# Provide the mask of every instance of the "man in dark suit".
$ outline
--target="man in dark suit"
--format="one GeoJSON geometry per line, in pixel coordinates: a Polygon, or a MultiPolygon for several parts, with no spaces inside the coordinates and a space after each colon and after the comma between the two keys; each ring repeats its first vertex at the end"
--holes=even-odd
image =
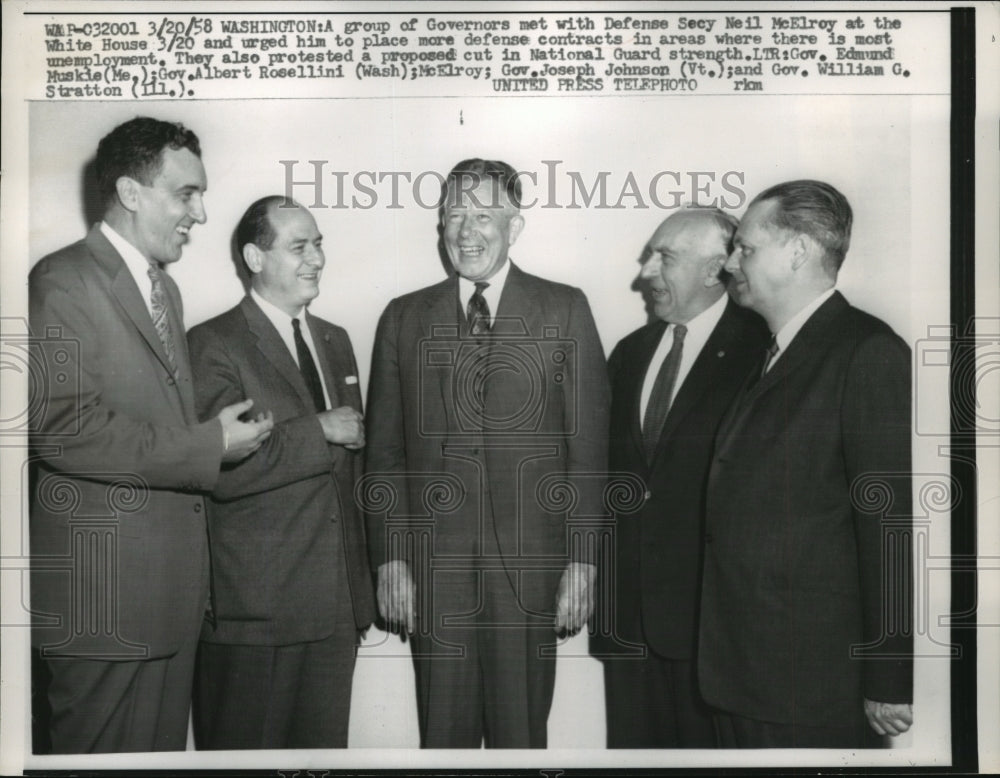
{"type": "Polygon", "coordinates": [[[235,239],[252,277],[250,292],[237,307],[192,329],[189,335],[198,412],[202,418],[249,392],[276,420],[271,438],[253,456],[223,471],[212,493],[209,515],[213,610],[203,629],[196,680],[195,731],[198,748],[346,748],[352,679],[359,633],[373,621],[375,604],[362,520],[354,501],[354,484],[361,474],[364,432],[356,363],[346,331],[308,313],[306,306],[317,296],[325,259],[316,222],[307,210],[277,195],[251,204],[238,225],[235,239]]]}
{"type": "Polygon", "coordinates": [[[50,669],[51,738],[53,750],[59,753],[176,750],[185,748],[196,642],[208,595],[208,551],[202,491],[213,488],[222,462],[237,462],[257,448],[269,434],[271,420],[238,421],[252,404],[241,395],[200,423],[196,417],[179,291],[162,266],[179,260],[191,227],[206,220],[202,196],[207,184],[197,137],[183,126],[140,117],[119,126],[99,142],[97,172],[105,207],[104,218],[83,240],[40,260],[29,276],[30,323],[46,370],[32,373],[34,397],[42,398],[31,418],[34,463],[31,521],[33,640],[50,669]]]}
{"type": "Polygon", "coordinates": [[[457,276],[392,301],[383,314],[376,337],[368,420],[367,487],[373,557],[379,566],[378,601],[384,618],[412,632],[421,743],[425,747],[516,747],[545,747],[555,674],[553,625],[558,632],[577,632],[590,616],[595,568],[583,536],[574,530],[574,520],[603,515],[608,400],[604,356],[586,299],[580,290],[531,276],[508,261],[508,250],[522,230],[518,174],[506,163],[475,159],[459,163],[448,176],[442,208],[442,242],[457,276]]]}
{"type": "Polygon", "coordinates": [[[729,301],[722,272],[737,220],[715,209],[687,209],[673,214],[654,232],[645,249],[641,277],[648,287],[657,320],[631,333],[616,346],[608,363],[612,389],[610,468],[613,474],[633,474],[646,484],[640,509],[616,519],[614,568],[601,571],[601,597],[607,597],[610,622],[591,636],[591,652],[604,660],[608,746],[614,748],[704,748],[716,745],[712,713],[698,695],[694,662],[700,582],[704,494],[714,435],[722,416],[767,342],[761,318],[729,301]]]}
{"type": "Polygon", "coordinates": [[[723,745],[730,747],[860,747],[865,744],[866,720],[879,735],[906,732],[912,721],[911,543],[910,348],[883,322],[849,305],[833,287],[850,241],[852,210],[843,195],[827,183],[806,180],[783,183],[765,191],[752,202],[734,238],[735,248],[725,267],[733,274],[735,299],[763,316],[775,338],[721,425],[709,477],[698,675],[705,700],[722,711],[718,721],[723,745]]]}

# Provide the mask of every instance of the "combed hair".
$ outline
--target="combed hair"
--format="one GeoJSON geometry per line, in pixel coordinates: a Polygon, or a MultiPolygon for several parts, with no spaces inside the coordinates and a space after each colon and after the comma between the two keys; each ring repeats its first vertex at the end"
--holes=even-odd
{"type": "Polygon", "coordinates": [[[99,142],[96,160],[96,172],[101,200],[106,206],[112,203],[116,195],[116,181],[123,176],[129,177],[149,187],[162,168],[162,151],[166,148],[177,150],[185,148],[200,158],[202,152],[196,134],[179,123],[163,121],[148,117],[137,117],[116,127],[99,142]]]}
{"type": "Polygon", "coordinates": [[[522,192],[518,173],[513,167],[503,161],[474,158],[461,161],[449,172],[444,184],[441,201],[442,210],[449,205],[456,205],[458,198],[457,193],[470,192],[479,186],[482,181],[489,180],[495,183],[492,202],[480,204],[486,206],[499,206],[499,192],[503,191],[515,209],[520,209],[522,192]],[[448,199],[451,193],[455,193],[453,202],[448,199]]]}
{"type": "Polygon", "coordinates": [[[824,265],[835,274],[840,268],[849,249],[853,219],[852,209],[843,194],[829,184],[814,180],[795,180],[773,186],[756,196],[751,204],[773,200],[778,204],[769,221],[774,227],[795,233],[810,235],[824,250],[824,265]]]}
{"type": "Polygon", "coordinates": [[[253,244],[265,251],[271,249],[277,234],[270,219],[269,214],[272,207],[301,207],[294,201],[282,195],[270,195],[257,200],[248,207],[239,221],[235,233],[235,247],[240,254],[247,244],[253,244]]]}

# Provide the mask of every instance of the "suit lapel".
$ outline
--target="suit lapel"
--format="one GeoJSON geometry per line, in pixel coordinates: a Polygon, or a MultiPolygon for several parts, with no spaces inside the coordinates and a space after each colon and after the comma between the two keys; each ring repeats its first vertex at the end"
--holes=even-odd
{"type": "Polygon", "coordinates": [[[644,383],[654,355],[667,327],[667,322],[658,321],[646,331],[640,343],[636,346],[632,355],[634,358],[627,367],[627,381],[624,390],[629,399],[628,408],[628,424],[633,444],[638,452],[644,452],[644,446],[642,437],[641,398],[644,383]]]}
{"type": "Polygon", "coordinates": [[[308,409],[314,408],[313,400],[299,369],[288,348],[274,326],[248,295],[241,302],[240,307],[247,321],[250,332],[255,336],[257,348],[298,395],[304,407],[308,409]]]}
{"type": "MultiPolygon", "coordinates": [[[[752,373],[747,379],[721,425],[717,441],[718,451],[722,451],[725,445],[749,417],[756,402],[784,380],[804,362],[822,353],[821,343],[838,332],[834,320],[849,307],[847,301],[838,291],[821,305],[804,324],[787,348],[768,371],[758,379],[759,372],[752,373]]],[[[758,371],[763,369],[763,356],[758,365],[758,371]]]]}
{"type": "MultiPolygon", "coordinates": [[[[464,337],[464,317],[459,313],[458,278],[454,276],[428,290],[425,299],[425,306],[420,316],[421,322],[421,337],[441,340],[443,345],[452,344],[454,348],[458,348],[460,340],[464,337]]],[[[435,391],[440,395],[443,418],[438,421],[449,429],[454,429],[457,422],[452,387],[458,365],[457,354],[452,370],[438,369],[421,371],[426,378],[421,378],[421,389],[429,398],[435,391]],[[436,386],[430,383],[423,385],[432,372],[437,374],[436,386]]]]}
{"type": "Polygon", "coordinates": [[[341,406],[339,387],[344,377],[351,374],[352,369],[346,354],[335,348],[331,333],[321,326],[318,319],[307,312],[306,317],[317,353],[318,368],[322,374],[332,409],[341,406]]]}
{"type": "MultiPolygon", "coordinates": [[[[99,226],[95,225],[86,238],[86,244],[99,264],[111,279],[110,287],[111,293],[129,319],[143,338],[157,359],[168,373],[172,373],[172,369],[155,328],[147,306],[130,271],[121,257],[101,231],[99,226]]],[[[183,340],[184,331],[182,326],[179,332],[175,332],[175,340],[183,340]]],[[[171,325],[176,327],[176,316],[171,316],[171,325]]]]}

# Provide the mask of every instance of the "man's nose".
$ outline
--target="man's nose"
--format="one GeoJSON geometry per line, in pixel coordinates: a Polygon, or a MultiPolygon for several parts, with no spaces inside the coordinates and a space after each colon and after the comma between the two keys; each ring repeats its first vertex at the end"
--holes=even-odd
{"type": "Polygon", "coordinates": [[[207,220],[207,216],[202,196],[200,195],[196,195],[191,198],[189,210],[190,217],[196,222],[203,225],[207,220]]]}
{"type": "Polygon", "coordinates": [[[320,270],[325,264],[325,255],[321,247],[314,247],[306,252],[306,260],[307,264],[320,270]]]}
{"type": "Polygon", "coordinates": [[[661,266],[661,261],[658,254],[652,253],[642,263],[640,274],[640,278],[648,279],[659,275],[661,266]]]}
{"type": "Polygon", "coordinates": [[[728,256],[724,265],[724,269],[731,274],[732,274],[740,270],[739,255],[739,249],[734,249],[728,256]]]}
{"type": "Polygon", "coordinates": [[[463,216],[460,226],[460,235],[470,235],[474,227],[474,217],[470,213],[463,216]]]}

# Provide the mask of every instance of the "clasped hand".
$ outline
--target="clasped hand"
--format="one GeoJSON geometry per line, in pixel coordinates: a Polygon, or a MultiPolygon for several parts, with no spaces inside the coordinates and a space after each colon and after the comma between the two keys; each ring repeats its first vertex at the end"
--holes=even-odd
{"type": "Polygon", "coordinates": [[[225,462],[239,462],[257,450],[270,435],[274,425],[273,415],[270,411],[259,414],[254,418],[247,421],[241,421],[239,417],[246,413],[253,406],[253,400],[248,399],[223,408],[217,417],[222,425],[224,444],[224,451],[222,459],[225,462]]]}
{"type": "Polygon", "coordinates": [[[365,434],[362,414],[350,406],[343,406],[338,408],[321,412],[318,417],[326,439],[329,443],[343,445],[346,449],[357,450],[363,448],[365,444],[365,434]]]}

